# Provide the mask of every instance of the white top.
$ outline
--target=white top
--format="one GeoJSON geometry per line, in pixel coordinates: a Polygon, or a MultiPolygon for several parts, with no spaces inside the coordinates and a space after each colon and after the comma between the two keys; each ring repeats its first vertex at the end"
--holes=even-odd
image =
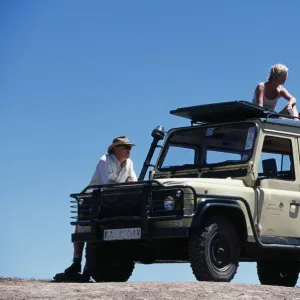
{"type": "MultiPolygon", "coordinates": [[[[264,95],[263,102],[263,107],[270,108],[268,109],[275,110],[275,108],[280,97],[280,92],[282,87],[280,86],[279,85],[279,89],[278,96],[274,99],[273,100],[267,99],[264,95]]],[[[257,102],[256,94],[255,93],[253,99],[252,103],[256,104],[257,105],[258,105],[257,102]]]]}
{"type": "Polygon", "coordinates": [[[113,183],[121,183],[126,181],[129,176],[133,178],[133,182],[137,180],[137,177],[134,171],[133,166],[133,161],[129,158],[124,162],[120,166],[120,162],[114,154],[106,154],[101,157],[96,167],[96,169],[89,184],[90,185],[97,185],[113,183]]]}

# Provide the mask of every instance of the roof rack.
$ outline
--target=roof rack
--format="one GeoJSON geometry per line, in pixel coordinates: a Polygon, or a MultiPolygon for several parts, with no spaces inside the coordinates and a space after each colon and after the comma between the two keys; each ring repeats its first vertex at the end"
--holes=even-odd
{"type": "Polygon", "coordinates": [[[265,108],[261,107],[247,101],[239,100],[241,101],[237,101],[225,102],[209,104],[194,106],[179,108],[170,111],[170,114],[177,116],[183,117],[191,120],[191,125],[196,124],[218,123],[223,122],[232,122],[243,121],[252,118],[279,118],[282,116],[275,111],[265,108]]]}

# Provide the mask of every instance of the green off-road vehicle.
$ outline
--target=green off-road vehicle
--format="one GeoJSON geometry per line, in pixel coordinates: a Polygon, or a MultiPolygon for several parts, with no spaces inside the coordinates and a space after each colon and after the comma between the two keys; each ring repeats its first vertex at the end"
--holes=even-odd
{"type": "Polygon", "coordinates": [[[152,133],[153,140],[138,181],[130,183],[89,186],[79,193],[71,194],[76,220],[70,224],[84,226],[85,232],[72,234],[72,242],[83,241],[87,243],[87,262],[93,278],[98,282],[117,281],[127,281],[133,272],[135,263],[147,264],[189,262],[196,279],[202,281],[231,281],[236,273],[240,262],[257,262],[257,271],[260,282],[264,284],[287,286],[295,286],[298,278],[300,254],[300,170],[299,166],[300,144],[300,122],[265,109],[245,101],[235,101],[222,103],[179,108],[169,113],[191,120],[188,126],[169,130],[166,135],[162,126],[158,126],[152,133]],[[156,148],[160,148],[155,165],[150,165],[151,159],[156,148]],[[143,180],[149,166],[153,167],[148,180],[143,180]],[[157,144],[163,140],[162,146],[157,144]]]}

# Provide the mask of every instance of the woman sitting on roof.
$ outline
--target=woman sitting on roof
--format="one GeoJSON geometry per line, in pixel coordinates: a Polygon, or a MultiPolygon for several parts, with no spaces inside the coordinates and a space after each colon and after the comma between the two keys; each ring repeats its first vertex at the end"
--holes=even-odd
{"type": "Polygon", "coordinates": [[[285,82],[288,76],[288,69],[285,65],[279,64],[274,64],[271,68],[267,83],[266,81],[258,84],[256,88],[253,100],[253,103],[259,106],[268,108],[272,110],[275,110],[276,105],[280,97],[282,97],[289,101],[288,103],[282,111],[280,111],[280,114],[288,114],[294,117],[298,117],[299,115],[298,111],[296,107],[296,100],[287,90],[287,89],[282,86],[285,82]]]}

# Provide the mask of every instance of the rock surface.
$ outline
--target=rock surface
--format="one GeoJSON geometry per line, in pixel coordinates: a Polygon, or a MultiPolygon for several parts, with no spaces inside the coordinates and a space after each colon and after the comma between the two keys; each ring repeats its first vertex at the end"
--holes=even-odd
{"type": "Polygon", "coordinates": [[[261,300],[266,299],[279,300],[293,300],[300,299],[300,288],[290,288],[274,286],[251,285],[228,283],[194,282],[181,282],[177,283],[157,282],[146,283],[142,282],[112,283],[55,283],[44,280],[28,280],[13,278],[0,278],[0,299],[11,300],[9,299],[20,300],[46,299],[67,300],[84,300],[95,299],[136,300],[165,299],[172,300],[176,299],[187,300],[197,299],[216,300],[239,299],[247,300],[254,299],[261,300]]]}

